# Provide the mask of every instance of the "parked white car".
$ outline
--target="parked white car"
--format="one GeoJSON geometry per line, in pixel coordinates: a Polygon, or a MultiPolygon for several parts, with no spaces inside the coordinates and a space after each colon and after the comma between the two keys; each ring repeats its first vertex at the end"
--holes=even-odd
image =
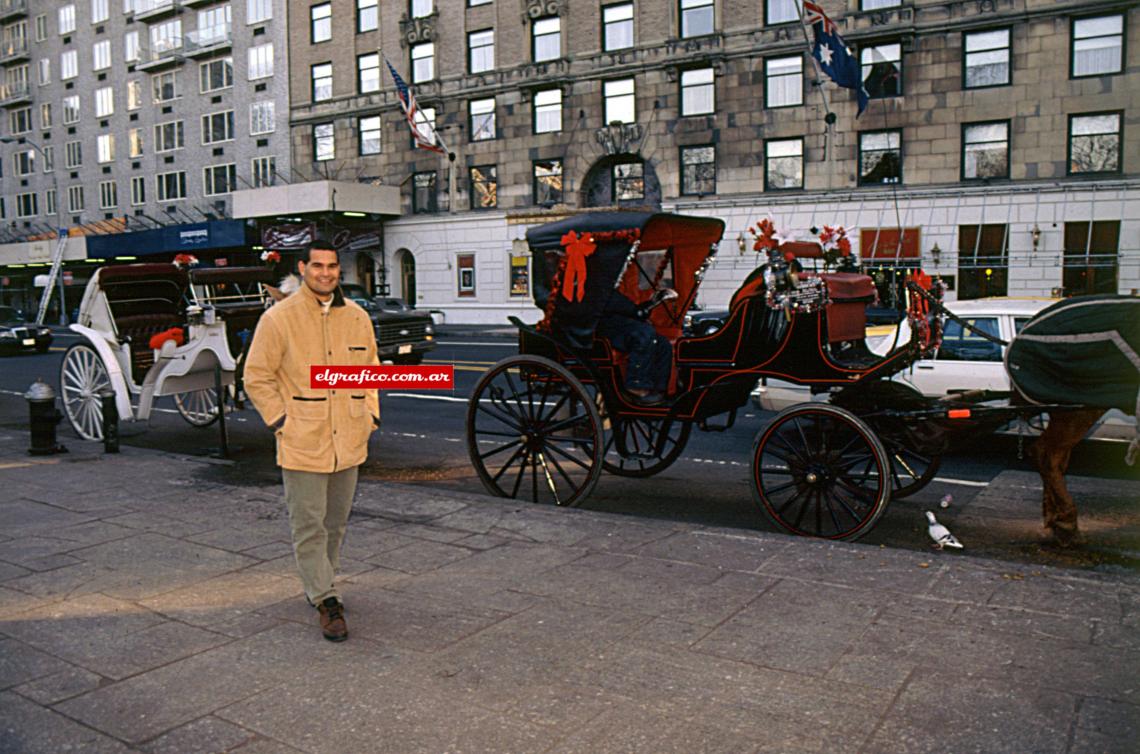
{"type": "MultiPolygon", "coordinates": [[[[931,359],[920,360],[891,379],[911,386],[926,396],[940,397],[950,393],[972,390],[1010,391],[1010,382],[1003,363],[1005,348],[983,338],[953,321],[947,321],[941,346],[931,359]]],[[[1031,317],[1057,300],[1041,298],[992,298],[946,303],[948,309],[971,326],[1007,342],[1011,341],[1031,317]]],[[[768,380],[766,384],[758,384],[752,395],[753,404],[760,409],[778,411],[790,405],[812,400],[827,401],[827,393],[812,394],[808,388],[777,380],[768,380]]],[[[1113,410],[1092,433],[1096,439],[1131,439],[1134,435],[1135,419],[1113,410]]],[[[868,345],[875,353],[886,354],[896,342],[895,328],[873,328],[868,330],[868,345]]],[[[903,343],[910,337],[905,320],[896,341],[903,343]]]]}

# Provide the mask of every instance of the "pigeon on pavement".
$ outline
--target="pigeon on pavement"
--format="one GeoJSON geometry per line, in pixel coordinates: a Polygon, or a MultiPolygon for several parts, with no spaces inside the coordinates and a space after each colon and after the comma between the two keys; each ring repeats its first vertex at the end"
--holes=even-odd
{"type": "Polygon", "coordinates": [[[929,522],[928,533],[931,538],[934,542],[934,547],[942,551],[946,546],[962,550],[963,546],[948,529],[937,521],[933,512],[927,511],[925,514],[929,522]]]}

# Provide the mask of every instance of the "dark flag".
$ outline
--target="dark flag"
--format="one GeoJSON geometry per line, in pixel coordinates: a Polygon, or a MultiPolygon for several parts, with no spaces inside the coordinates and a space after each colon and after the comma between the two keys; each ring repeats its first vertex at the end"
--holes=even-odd
{"type": "Polygon", "coordinates": [[[839,34],[835,24],[816,3],[804,1],[804,22],[812,26],[814,37],[813,55],[819,63],[821,69],[839,86],[854,90],[858,101],[858,115],[863,112],[869,100],[869,96],[864,84],[860,65],[857,59],[849,50],[845,42],[839,34]]]}
{"type": "Polygon", "coordinates": [[[413,93],[385,56],[384,60],[396,86],[398,98],[400,102],[417,148],[433,151],[442,154],[448,154],[431,125],[426,121],[420,113],[413,93]]]}

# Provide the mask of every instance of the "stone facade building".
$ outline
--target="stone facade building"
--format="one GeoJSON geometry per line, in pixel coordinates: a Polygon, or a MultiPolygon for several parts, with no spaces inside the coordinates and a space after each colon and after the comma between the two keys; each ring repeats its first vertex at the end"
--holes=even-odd
{"type": "Polygon", "coordinates": [[[888,299],[898,270],[920,265],[945,277],[957,297],[1134,291],[1140,287],[1140,157],[1135,134],[1140,102],[1140,7],[1116,0],[821,0],[862,67],[871,102],[858,118],[855,93],[820,78],[791,0],[314,0],[289,3],[290,117],[294,167],[303,177],[399,186],[402,215],[383,224],[383,250],[376,250],[375,282],[460,322],[502,322],[508,313],[538,318],[530,300],[524,233],[529,225],[592,207],[646,207],[722,217],[728,224],[721,254],[705,282],[703,304],[722,305],[756,260],[746,228],[767,216],[786,232],[843,224],[888,299]],[[454,158],[414,147],[384,57],[410,85],[421,110],[454,158]]]}

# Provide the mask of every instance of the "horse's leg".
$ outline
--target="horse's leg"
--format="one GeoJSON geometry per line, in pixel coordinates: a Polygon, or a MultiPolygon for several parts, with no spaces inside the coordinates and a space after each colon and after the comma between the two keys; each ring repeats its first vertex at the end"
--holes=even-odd
{"type": "Polygon", "coordinates": [[[1051,530],[1058,543],[1066,546],[1075,543],[1079,536],[1077,509],[1065,485],[1064,475],[1069,463],[1072,449],[1084,436],[1105,411],[1098,409],[1084,409],[1053,414],[1045,431],[1031,449],[1031,454],[1035,461],[1043,481],[1043,516],[1045,529],[1051,530]]]}

